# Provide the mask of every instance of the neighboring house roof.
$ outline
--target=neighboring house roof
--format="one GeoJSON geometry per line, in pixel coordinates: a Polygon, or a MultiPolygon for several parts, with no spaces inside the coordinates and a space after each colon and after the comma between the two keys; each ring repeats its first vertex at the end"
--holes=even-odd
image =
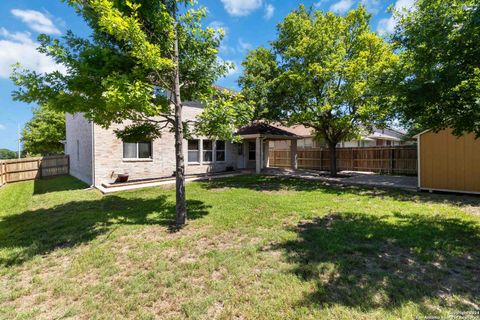
{"type": "Polygon", "coordinates": [[[290,132],[298,136],[307,137],[314,136],[314,131],[312,128],[308,128],[302,125],[297,125],[289,127],[284,126],[279,124],[275,124],[275,127],[279,128],[286,131],[290,132]]]}
{"type": "MultiPolygon", "coordinates": [[[[395,141],[401,141],[404,133],[394,129],[388,128],[382,129],[374,128],[374,132],[370,134],[366,134],[361,137],[360,141],[374,141],[375,139],[379,139],[395,141]]],[[[308,128],[302,125],[298,125],[290,127],[279,125],[275,125],[275,127],[279,128],[286,131],[293,133],[296,135],[304,137],[312,137],[315,135],[313,128],[308,128]]]]}
{"type": "Polygon", "coordinates": [[[232,89],[227,88],[222,86],[217,85],[213,85],[213,88],[216,90],[222,92],[220,91],[225,91],[225,90],[229,92],[234,95],[238,95],[239,93],[239,92],[232,89]]]}
{"type": "MultiPolygon", "coordinates": [[[[370,139],[380,139],[394,141],[401,141],[401,139],[397,137],[393,136],[380,132],[377,131],[372,134],[369,135],[365,138],[370,139]]],[[[363,139],[361,140],[365,140],[367,139],[363,139]]]]}
{"type": "Polygon", "coordinates": [[[251,136],[255,135],[268,136],[274,136],[294,138],[299,138],[299,136],[293,133],[271,125],[264,123],[254,123],[254,124],[244,127],[238,130],[237,134],[241,136],[251,136]]]}

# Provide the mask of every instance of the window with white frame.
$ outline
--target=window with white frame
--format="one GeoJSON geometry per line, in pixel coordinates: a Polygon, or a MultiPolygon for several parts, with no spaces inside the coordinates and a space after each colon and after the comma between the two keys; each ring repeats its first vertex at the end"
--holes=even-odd
{"type": "Polygon", "coordinates": [[[123,158],[126,159],[151,159],[152,157],[152,143],[150,142],[123,142],[123,158]]]}
{"type": "Polygon", "coordinates": [[[213,141],[211,140],[202,140],[203,152],[203,161],[206,162],[212,162],[213,160],[213,141]]]}
{"type": "Polygon", "coordinates": [[[226,145],[225,141],[219,141],[216,141],[216,158],[215,158],[217,162],[224,162],[226,159],[226,145]]]}
{"type": "Polygon", "coordinates": [[[188,140],[188,162],[191,163],[199,163],[200,161],[200,155],[199,144],[199,140],[188,140]]]}

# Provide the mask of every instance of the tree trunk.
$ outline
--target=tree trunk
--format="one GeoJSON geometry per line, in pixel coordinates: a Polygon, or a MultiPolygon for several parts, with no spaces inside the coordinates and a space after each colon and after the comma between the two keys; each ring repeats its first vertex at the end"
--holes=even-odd
{"type": "Polygon", "coordinates": [[[180,88],[179,52],[178,39],[176,9],[176,2],[174,5],[173,14],[175,22],[174,31],[174,90],[175,112],[175,143],[176,165],[176,224],[181,225],[185,224],[187,220],[187,213],[185,187],[185,168],[183,148],[183,140],[184,136],[183,131],[182,106],[180,88]]]}
{"type": "Polygon", "coordinates": [[[336,177],[337,175],[337,160],[336,149],[336,145],[335,143],[331,143],[329,144],[330,160],[330,174],[332,177],[336,177]]]}

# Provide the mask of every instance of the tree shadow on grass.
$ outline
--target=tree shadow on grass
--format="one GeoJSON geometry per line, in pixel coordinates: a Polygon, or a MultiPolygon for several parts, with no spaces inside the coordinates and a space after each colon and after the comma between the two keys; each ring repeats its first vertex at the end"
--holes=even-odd
{"type": "Polygon", "coordinates": [[[347,191],[341,188],[335,187],[331,187],[331,184],[319,181],[290,177],[263,175],[239,175],[239,176],[201,181],[203,188],[211,190],[215,189],[230,188],[247,189],[257,191],[281,191],[285,190],[296,191],[316,191],[320,190],[326,193],[339,194],[347,193],[347,191]]]}
{"type": "Polygon", "coordinates": [[[201,182],[203,188],[211,190],[217,189],[228,188],[246,189],[258,191],[280,191],[284,190],[289,191],[319,191],[326,194],[332,194],[336,195],[349,194],[361,195],[376,198],[383,198],[401,201],[442,204],[448,204],[463,207],[477,207],[480,215],[480,196],[456,194],[437,193],[433,194],[399,190],[392,188],[384,188],[354,185],[344,185],[336,183],[292,177],[259,175],[245,175],[228,178],[216,179],[201,182]]]}
{"type": "MultiPolygon", "coordinates": [[[[99,200],[87,201],[75,201],[49,208],[25,212],[0,218],[0,265],[7,265],[19,264],[35,256],[47,253],[59,248],[70,247],[90,241],[110,230],[112,225],[162,225],[173,230],[175,219],[175,204],[167,200],[167,196],[162,196],[152,199],[132,198],[124,198],[116,196],[106,196],[99,200]]],[[[199,200],[187,200],[188,216],[190,220],[199,218],[209,213],[209,207],[199,200]]]]}
{"type": "Polygon", "coordinates": [[[285,252],[287,260],[295,265],[292,272],[302,279],[315,282],[317,288],[314,293],[305,297],[301,304],[319,307],[338,304],[367,310],[379,308],[393,309],[409,302],[418,303],[425,313],[435,313],[425,301],[426,298],[439,299],[438,305],[459,310],[472,310],[477,307],[480,300],[480,226],[475,223],[454,218],[428,217],[421,215],[404,215],[396,212],[393,216],[377,217],[352,213],[335,213],[312,221],[304,221],[294,228],[299,238],[272,247],[285,252]]]}
{"type": "Polygon", "coordinates": [[[79,190],[87,188],[88,186],[87,184],[77,179],[70,176],[59,176],[55,177],[50,177],[34,180],[34,189],[33,191],[34,195],[56,192],[64,191],[79,190]]]}

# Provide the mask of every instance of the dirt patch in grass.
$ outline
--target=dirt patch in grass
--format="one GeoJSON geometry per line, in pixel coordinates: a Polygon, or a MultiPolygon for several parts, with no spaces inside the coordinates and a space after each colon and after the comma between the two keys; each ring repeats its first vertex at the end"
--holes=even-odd
{"type": "MultiPolygon", "coordinates": [[[[63,317],[67,311],[67,306],[71,306],[74,304],[72,296],[62,294],[63,290],[68,290],[68,284],[61,281],[65,276],[66,271],[69,270],[73,260],[73,256],[64,254],[64,252],[60,251],[43,256],[34,261],[24,265],[17,270],[18,274],[6,281],[2,287],[11,292],[17,291],[22,293],[6,302],[5,307],[13,308],[17,314],[28,314],[29,317],[41,319],[50,319],[63,317]]],[[[76,279],[79,283],[92,282],[92,274],[76,279]]]]}
{"type": "Polygon", "coordinates": [[[311,303],[341,304],[366,308],[390,308],[409,301],[418,303],[423,300],[440,299],[445,306],[460,308],[477,308],[480,296],[480,251],[475,246],[480,244],[478,230],[464,223],[457,225],[450,221],[439,222],[418,217],[412,219],[402,216],[408,223],[397,225],[381,219],[364,216],[348,214],[333,213],[317,219],[301,221],[294,229],[299,239],[285,243],[281,247],[291,262],[295,262],[299,266],[293,272],[303,279],[318,281],[319,291],[306,298],[311,303]]]}
{"type": "Polygon", "coordinates": [[[278,195],[289,195],[294,194],[294,192],[293,190],[283,189],[281,190],[262,190],[261,192],[265,194],[278,195]]]}
{"type": "MultiPolygon", "coordinates": [[[[463,208],[463,209],[466,213],[477,216],[480,216],[480,205],[475,206],[473,205],[468,205],[463,208]]],[[[480,203],[480,200],[479,201],[480,203]]]]}

